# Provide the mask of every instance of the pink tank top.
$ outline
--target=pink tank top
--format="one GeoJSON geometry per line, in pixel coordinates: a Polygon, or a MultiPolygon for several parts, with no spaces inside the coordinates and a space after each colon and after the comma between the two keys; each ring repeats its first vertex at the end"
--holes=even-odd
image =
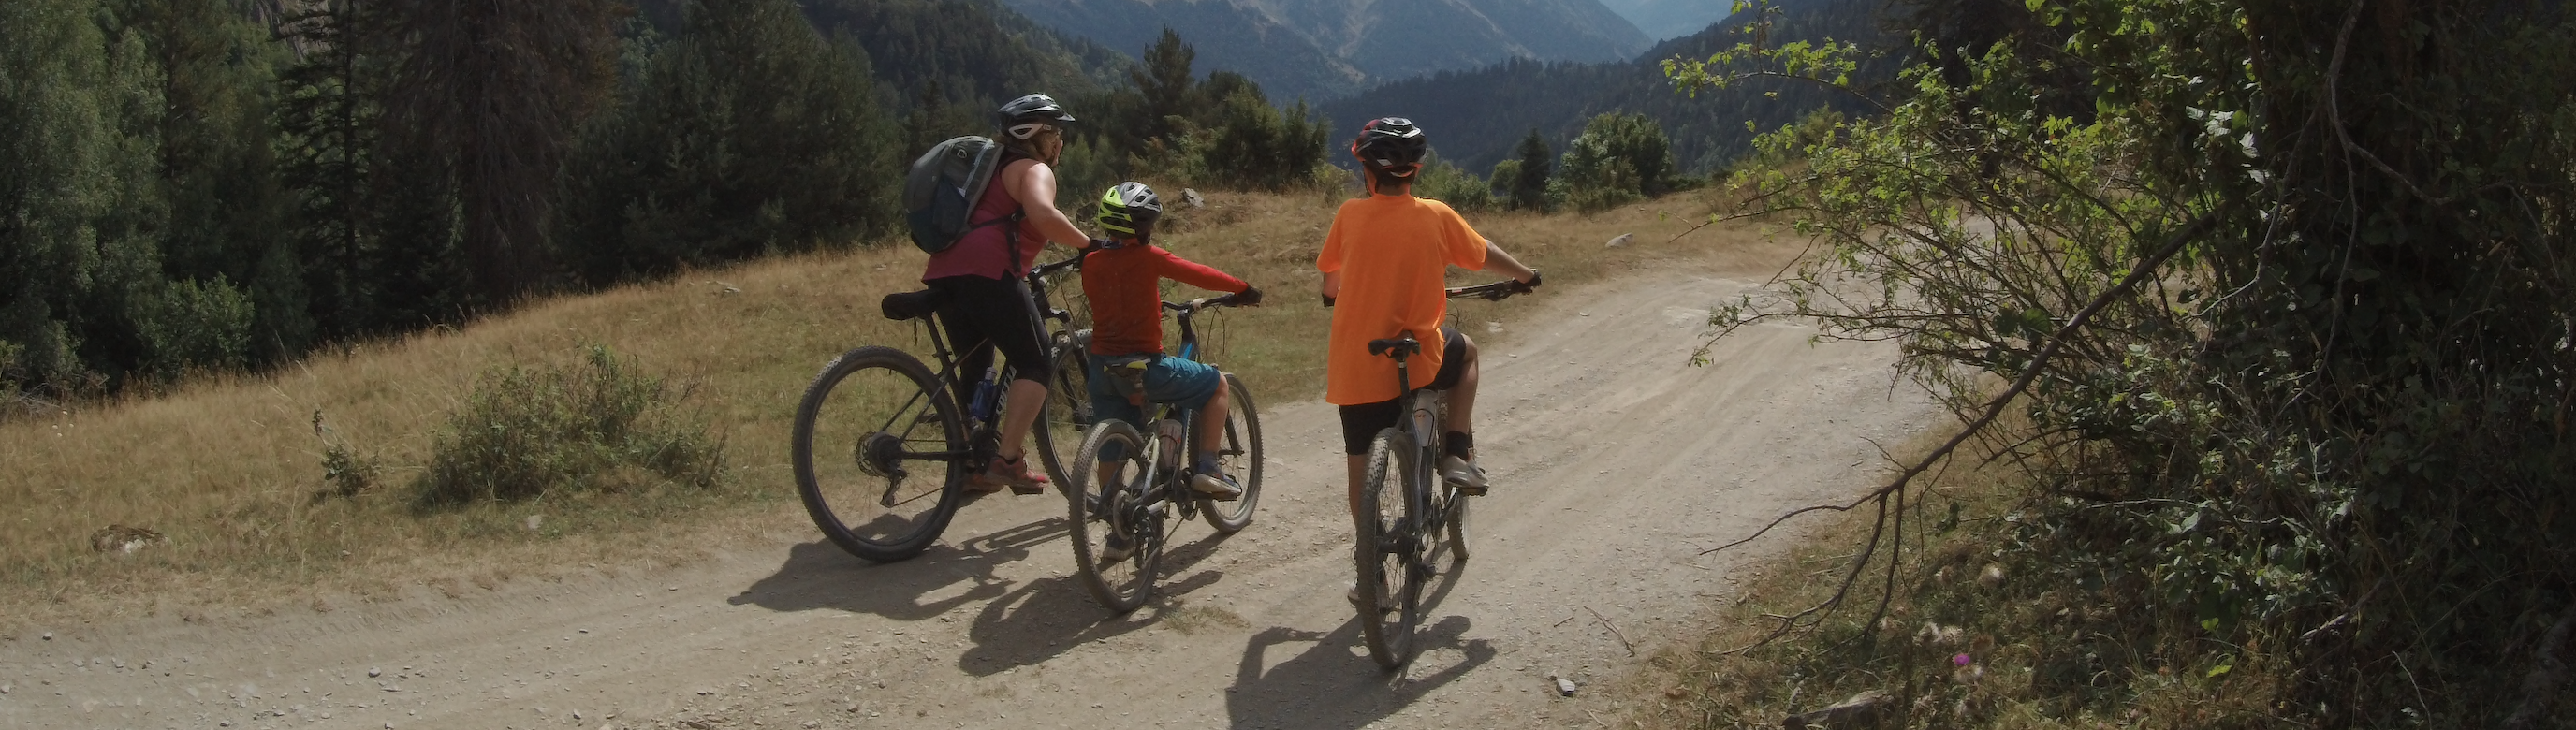
{"type": "MultiPolygon", "coordinates": [[[[951,247],[931,256],[923,276],[922,281],[965,275],[970,275],[1006,281],[1022,275],[1032,266],[1047,242],[1047,237],[1024,218],[1017,225],[1018,252],[1011,251],[1010,223],[1004,222],[973,228],[951,247]]],[[[1022,206],[1009,192],[1002,179],[1014,162],[1028,158],[1015,152],[1006,152],[999,171],[986,187],[969,219],[971,226],[1004,219],[1021,210],[1022,206]]]]}

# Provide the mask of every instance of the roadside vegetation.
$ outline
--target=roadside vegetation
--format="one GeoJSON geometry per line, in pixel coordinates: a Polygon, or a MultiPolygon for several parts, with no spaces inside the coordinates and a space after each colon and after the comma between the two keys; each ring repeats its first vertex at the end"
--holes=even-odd
{"type": "Polygon", "coordinates": [[[1821,510],[1852,521],[1730,612],[1734,622],[1694,653],[1665,660],[1672,684],[1650,714],[1669,727],[1768,726],[1876,690],[1871,720],[1831,727],[2570,727],[2576,696],[2576,444],[2565,428],[2575,404],[2576,166],[2576,19],[2563,6],[2481,2],[2160,4],[2107,0],[1995,3],[1923,2],[1911,65],[1895,88],[1861,88],[1848,75],[1872,49],[1838,43],[1767,45],[1757,24],[1736,49],[1666,65],[1686,88],[1786,79],[1848,90],[1875,111],[1843,119],[1824,115],[1764,137],[1765,157],[1729,180],[1747,204],[1730,213],[1784,222],[1818,249],[1767,298],[1742,301],[1720,325],[1789,317],[1822,323],[1828,337],[1899,341],[1905,370],[1948,402],[1964,428],[1912,458],[1884,486],[1821,510]]]}

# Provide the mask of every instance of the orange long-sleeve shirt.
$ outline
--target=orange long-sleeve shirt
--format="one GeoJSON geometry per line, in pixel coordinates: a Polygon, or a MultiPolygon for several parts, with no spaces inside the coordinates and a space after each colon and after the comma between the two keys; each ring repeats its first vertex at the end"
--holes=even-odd
{"type": "Polygon", "coordinates": [[[1090,353],[1105,355],[1163,353],[1159,280],[1167,278],[1214,292],[1237,293],[1250,287],[1246,282],[1207,266],[1186,260],[1152,245],[1129,245],[1121,248],[1097,250],[1087,254],[1082,265],[1082,287],[1092,309],[1094,333],[1090,353]]]}

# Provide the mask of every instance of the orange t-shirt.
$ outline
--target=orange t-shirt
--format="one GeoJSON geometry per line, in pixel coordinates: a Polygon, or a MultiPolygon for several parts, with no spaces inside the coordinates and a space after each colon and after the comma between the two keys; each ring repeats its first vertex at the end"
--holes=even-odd
{"type": "Polygon", "coordinates": [[[1317,265],[1325,273],[1341,272],[1341,283],[1329,336],[1326,401],[1338,405],[1358,405],[1393,400],[1403,393],[1396,385],[1394,360],[1367,352],[1369,340],[1395,337],[1408,329],[1425,345],[1422,353],[1408,358],[1410,386],[1425,386],[1436,376],[1445,344],[1439,329],[1446,315],[1445,276],[1449,264],[1480,271],[1485,264],[1486,242],[1446,203],[1407,195],[1376,195],[1344,203],[1336,214],[1317,265]]]}

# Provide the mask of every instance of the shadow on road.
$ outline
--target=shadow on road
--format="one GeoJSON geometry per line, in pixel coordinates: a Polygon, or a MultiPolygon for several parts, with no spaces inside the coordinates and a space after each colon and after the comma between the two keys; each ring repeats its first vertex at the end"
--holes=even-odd
{"type": "Polygon", "coordinates": [[[823,540],[793,546],[781,567],[728,600],[732,605],[756,605],[776,611],[838,610],[879,615],[901,621],[917,621],[941,615],[968,603],[989,600],[1011,592],[1009,582],[995,577],[996,565],[1053,554],[1036,548],[1067,533],[1063,518],[1053,517],[970,539],[952,547],[938,543],[914,559],[888,564],[869,563],[823,540]]]}
{"type": "Polygon", "coordinates": [[[974,644],[958,657],[960,669],[978,676],[1039,664],[1083,643],[1118,636],[1149,626],[1180,605],[1181,597],[1223,579],[1223,571],[1195,568],[1224,542],[1224,535],[1210,533],[1195,541],[1171,546],[1161,560],[1163,577],[1148,605],[1124,616],[1114,615],[1095,603],[1073,568],[1071,551],[1058,540],[1068,531],[1063,517],[1051,517],[963,541],[953,547],[938,544],[912,560],[878,565],[853,556],[824,540],[792,546],[782,566],[727,601],[734,605],[755,605],[775,611],[835,610],[871,614],[906,622],[926,620],[981,604],[967,634],[974,644]],[[996,577],[996,568],[1005,563],[1029,561],[1062,565],[1052,576],[1021,582],[996,577]]]}
{"type": "Polygon", "coordinates": [[[1449,683],[1498,656],[1485,639],[1463,639],[1471,621],[1461,616],[1449,616],[1424,629],[1417,639],[1423,651],[1405,676],[1388,675],[1361,648],[1360,624],[1355,619],[1328,633],[1279,627],[1264,630],[1251,637],[1238,668],[1237,680],[1226,696],[1230,727],[1240,730],[1347,730],[1360,728],[1399,712],[1418,698],[1449,683]],[[1274,665],[1268,662],[1275,651],[1289,651],[1302,642],[1305,650],[1274,665]],[[1426,666],[1451,655],[1443,649],[1453,649],[1464,658],[1437,668],[1426,666]]]}
{"type": "MultiPolygon", "coordinates": [[[[1472,623],[1467,617],[1453,615],[1438,619],[1415,636],[1418,657],[1399,674],[1388,674],[1367,655],[1357,617],[1328,633],[1274,626],[1250,637],[1228,697],[1229,726],[1238,730],[1348,730],[1363,727],[1401,711],[1419,697],[1448,684],[1495,658],[1498,653],[1487,640],[1464,638],[1472,623]],[[1295,643],[1311,643],[1302,653],[1273,665],[1268,660],[1274,648],[1295,643]]],[[[1465,564],[1452,563],[1422,597],[1422,610],[1428,615],[1447,598],[1465,574],[1465,564]]]]}
{"type": "Polygon", "coordinates": [[[968,632],[975,645],[960,656],[960,669],[981,677],[1014,668],[1039,664],[1083,643],[1118,636],[1153,625],[1170,612],[1182,606],[1185,595],[1223,579],[1222,570],[1192,570],[1226,540],[1223,534],[1210,534],[1198,540],[1168,548],[1161,560],[1162,575],[1146,605],[1126,615],[1115,615],[1095,602],[1073,567],[1070,547],[1051,557],[1041,552],[1038,560],[1057,559],[1065,564],[1061,574],[1034,580],[987,603],[968,632]]]}

